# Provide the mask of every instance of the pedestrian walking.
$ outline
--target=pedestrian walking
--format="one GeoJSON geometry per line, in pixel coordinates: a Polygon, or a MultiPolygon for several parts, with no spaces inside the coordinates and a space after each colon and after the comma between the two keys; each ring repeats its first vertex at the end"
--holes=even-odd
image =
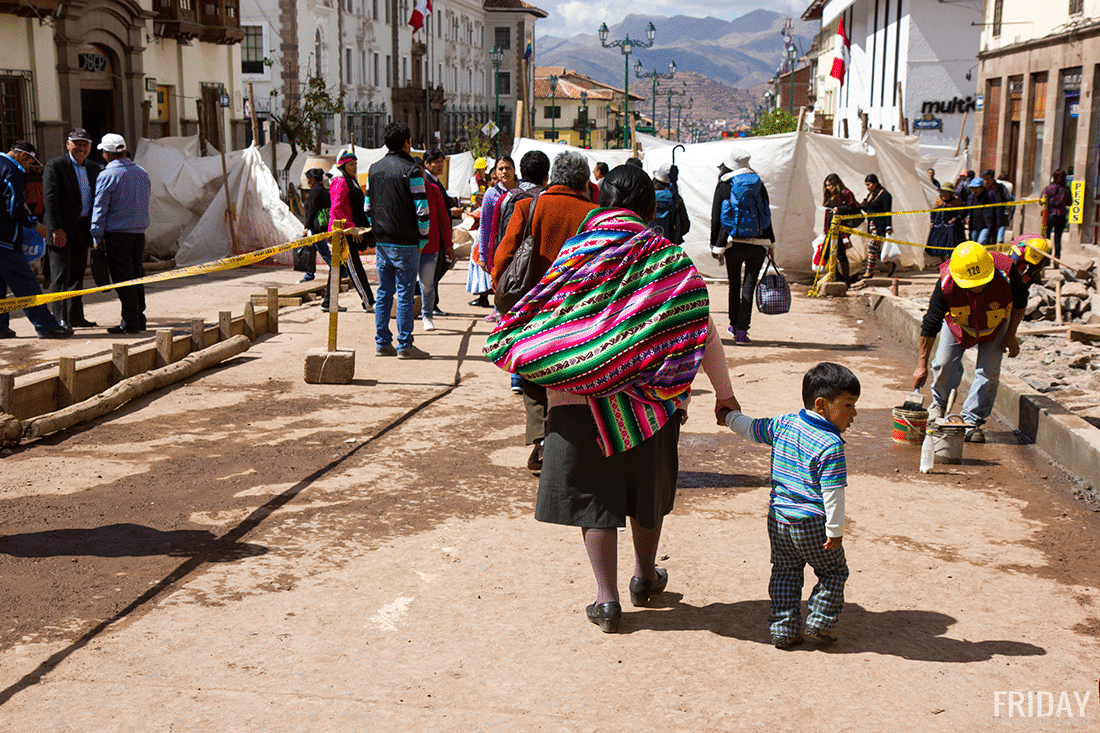
{"type": "MultiPolygon", "coordinates": [[[[337,221],[343,221],[345,227],[365,228],[369,225],[364,207],[364,194],[358,182],[357,173],[357,158],[353,152],[344,150],[340,154],[337,161],[337,173],[333,176],[329,191],[331,207],[329,218],[329,232],[335,226],[337,221]]],[[[369,313],[374,310],[375,299],[360,257],[361,253],[368,247],[368,240],[361,234],[353,233],[348,242],[348,270],[353,284],[360,298],[364,312],[369,313]]],[[[322,306],[327,311],[327,304],[322,306]]]]}
{"type": "Polygon", "coordinates": [[[755,291],[760,271],[766,257],[772,253],[775,239],[771,223],[770,201],[766,187],[758,174],[749,165],[751,155],[742,149],[732,149],[719,167],[719,178],[712,201],[711,224],[711,252],[726,269],[729,285],[728,289],[729,333],[733,335],[736,343],[744,344],[751,343],[748,333],[750,328],[755,291]]]}
{"type": "MultiPolygon", "coordinates": [[[[859,214],[860,208],[854,196],[836,173],[830,173],[825,179],[823,185],[823,204],[825,208],[824,233],[828,232],[835,215],[845,216],[859,214]]],[[[828,242],[822,252],[821,263],[828,262],[830,255],[830,248],[835,247],[837,260],[842,280],[846,286],[851,286],[847,249],[851,247],[850,238],[846,232],[840,232],[836,237],[828,242]]],[[[852,220],[841,220],[842,224],[851,228],[852,220]]]]}
{"type": "MultiPolygon", "coordinates": [[[[123,136],[108,132],[98,146],[106,161],[106,166],[97,178],[90,230],[94,248],[104,249],[112,281],[117,284],[140,278],[145,274],[144,268],[145,232],[149,225],[149,207],[151,183],[147,172],[127,157],[127,146],[123,136]]],[[[118,326],[108,327],[107,332],[113,334],[136,334],[146,330],[145,293],[143,284],[115,288],[121,305],[121,318],[118,326]]]]}
{"type": "MultiPolygon", "coordinates": [[[[860,209],[867,214],[876,214],[876,216],[868,216],[868,229],[870,233],[880,237],[889,237],[893,234],[891,213],[892,209],[892,196],[880,183],[876,174],[868,174],[865,178],[865,184],[868,193],[860,205],[860,209]]],[[[868,239],[867,254],[864,275],[864,279],[873,277],[879,264],[884,243],[876,239],[868,239]]],[[[895,268],[894,263],[890,263],[888,277],[892,275],[895,268]]]]}
{"type": "Polygon", "coordinates": [[[1040,198],[1044,206],[1043,215],[1044,222],[1043,235],[1052,239],[1054,247],[1054,256],[1060,258],[1062,236],[1067,226],[1068,209],[1072,199],[1071,191],[1066,184],[1066,175],[1064,170],[1058,169],[1052,172],[1051,183],[1042,190],[1040,198]]]}
{"type": "MultiPolygon", "coordinates": [[[[6,299],[9,289],[16,298],[42,295],[41,290],[23,252],[24,229],[29,228],[42,237],[47,236],[46,228],[25,207],[25,174],[27,167],[38,164],[37,152],[34,145],[27,141],[15,141],[7,153],[0,153],[0,300],[6,299]]],[[[64,338],[72,335],[72,330],[61,327],[45,305],[37,305],[22,309],[34,327],[39,338],[50,339],[64,338]]],[[[10,313],[3,310],[0,314],[0,339],[14,338],[18,334],[10,328],[10,313]]]]}
{"type": "MultiPolygon", "coordinates": [[[[52,159],[46,163],[43,174],[44,221],[47,231],[46,243],[51,275],[51,291],[56,292],[69,292],[82,290],[91,244],[91,216],[97,178],[103,167],[88,158],[93,142],[84,128],[74,128],[68,135],[65,155],[52,159]]],[[[76,296],[52,303],[52,312],[63,328],[94,327],[98,324],[85,318],[82,296],[76,296]]]]}
{"type": "Polygon", "coordinates": [[[430,213],[423,175],[411,156],[411,131],[404,122],[391,122],[383,130],[383,139],[388,152],[370,167],[368,178],[369,194],[367,208],[376,243],[376,265],[378,273],[378,291],[375,303],[376,355],[415,359],[430,359],[430,355],[413,344],[414,310],[420,251],[427,245],[430,227],[430,213]],[[389,323],[395,298],[397,323],[397,348],[393,344],[393,335],[389,323]]]}

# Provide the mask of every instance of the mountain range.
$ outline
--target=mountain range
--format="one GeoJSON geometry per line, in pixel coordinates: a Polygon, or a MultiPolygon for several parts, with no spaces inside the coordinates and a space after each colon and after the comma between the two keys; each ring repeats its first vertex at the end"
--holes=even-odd
{"type": "MultiPolygon", "coordinates": [[[[626,39],[646,41],[646,26],[650,21],[657,27],[652,47],[642,48],[635,46],[629,58],[631,92],[647,99],[652,95],[652,79],[638,78],[633,68],[636,61],[641,61],[645,72],[667,72],[669,61],[675,61],[677,76],[674,81],[661,80],[658,88],[679,87],[680,80],[689,82],[689,93],[695,101],[691,117],[703,121],[751,117],[764,88],[748,91],[770,82],[784,60],[783,27],[788,15],[759,8],[731,21],[708,17],[630,15],[609,28],[608,41],[626,39]]],[[[620,89],[623,85],[623,56],[619,47],[604,48],[596,32],[567,38],[543,37],[538,38],[537,63],[541,66],[564,66],[620,89]]],[[[800,57],[807,52],[820,24],[793,18],[792,37],[800,57]]],[[[638,109],[648,118],[651,105],[639,103],[638,109]]],[[[658,120],[663,123],[666,115],[658,108],[658,120]]],[[[658,91],[658,105],[667,98],[658,91]]]]}

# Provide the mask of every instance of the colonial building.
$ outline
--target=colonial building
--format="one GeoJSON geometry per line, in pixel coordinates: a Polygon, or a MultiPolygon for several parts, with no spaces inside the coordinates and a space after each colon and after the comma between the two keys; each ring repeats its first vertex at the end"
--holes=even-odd
{"type": "Polygon", "coordinates": [[[924,155],[951,157],[973,135],[977,95],[972,77],[981,30],[982,15],[975,3],[958,0],[812,0],[802,16],[803,20],[821,20],[821,30],[810,56],[815,64],[813,86],[815,127],[836,136],[858,138],[865,127],[905,131],[918,136],[924,155]],[[842,86],[831,74],[833,59],[842,55],[838,29],[842,21],[850,44],[850,59],[842,86]]]}
{"type": "Polygon", "coordinates": [[[260,115],[282,114],[295,105],[309,77],[321,78],[328,90],[343,92],[344,114],[334,115],[326,122],[325,142],[354,141],[366,147],[382,146],[381,131],[389,120],[405,121],[412,129],[414,146],[450,148],[473,130],[499,118],[492,107],[500,97],[499,124],[509,144],[516,127],[513,111],[518,107],[530,111],[524,55],[528,40],[535,37],[534,21],[547,13],[521,0],[436,0],[420,31],[408,25],[414,4],[409,0],[243,0],[243,27],[242,81],[252,83],[260,115]],[[493,66],[492,49],[501,50],[499,71],[493,66]]]}
{"type": "MultiPolygon", "coordinates": [[[[1037,198],[1057,168],[1066,171],[1067,180],[1084,182],[1083,222],[1070,225],[1062,247],[1100,243],[1100,106],[1096,92],[1100,81],[1100,0],[1058,0],[1044,5],[1041,13],[1028,0],[988,0],[977,75],[983,96],[975,140],[981,167],[1005,173],[1014,184],[1017,197],[1037,198]]],[[[1026,207],[1020,231],[1039,231],[1040,208],[1026,207]]]]}
{"type": "Polygon", "coordinates": [[[4,49],[0,72],[0,147],[20,138],[31,139],[47,158],[63,152],[65,135],[71,127],[82,126],[97,140],[107,132],[121,133],[134,147],[139,137],[193,134],[199,130],[202,109],[202,128],[214,147],[233,147],[242,143],[244,124],[240,95],[239,26],[236,0],[212,0],[195,5],[189,0],[111,0],[56,2],[49,0],[0,0],[0,43],[4,49]]]}
{"type": "MultiPolygon", "coordinates": [[[[621,143],[622,109],[623,90],[599,82],[573,70],[562,67],[538,67],[535,71],[534,97],[535,109],[534,139],[557,140],[574,147],[606,148],[610,139],[613,146],[621,143]]],[[[631,93],[631,99],[637,101],[643,98],[631,93]]]]}

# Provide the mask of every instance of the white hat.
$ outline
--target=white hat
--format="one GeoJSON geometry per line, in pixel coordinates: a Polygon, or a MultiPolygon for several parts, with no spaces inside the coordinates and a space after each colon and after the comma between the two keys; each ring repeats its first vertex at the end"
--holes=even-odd
{"type": "Polygon", "coordinates": [[[722,164],[731,171],[746,167],[751,157],[749,153],[742,149],[735,148],[730,150],[722,164]]]}
{"type": "Polygon", "coordinates": [[[653,175],[653,179],[666,184],[671,182],[671,170],[670,166],[666,164],[659,167],[653,175]]]}
{"type": "Polygon", "coordinates": [[[98,146],[99,150],[110,152],[123,152],[127,150],[126,142],[121,135],[113,133],[105,134],[98,146]]]}

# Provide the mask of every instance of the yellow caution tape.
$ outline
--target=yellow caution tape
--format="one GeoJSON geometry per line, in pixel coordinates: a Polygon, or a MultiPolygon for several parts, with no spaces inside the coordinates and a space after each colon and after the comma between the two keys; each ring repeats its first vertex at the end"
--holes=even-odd
{"type": "Polygon", "coordinates": [[[88,294],[107,291],[123,287],[142,285],[242,267],[254,264],[286,250],[309,245],[331,238],[336,234],[354,230],[333,230],[271,247],[177,270],[171,270],[119,283],[74,291],[51,293],[0,300],[0,313],[4,313],[50,303],[88,294]]]}
{"type": "Polygon", "coordinates": [[[966,211],[983,208],[1017,206],[1035,203],[1041,203],[1041,199],[1029,199],[1018,201],[971,205],[959,207],[940,208],[909,211],[872,213],[844,215],[834,215],[833,220],[842,220],[860,218],[870,218],[886,216],[899,216],[937,212],[954,211],[966,211]]]}

